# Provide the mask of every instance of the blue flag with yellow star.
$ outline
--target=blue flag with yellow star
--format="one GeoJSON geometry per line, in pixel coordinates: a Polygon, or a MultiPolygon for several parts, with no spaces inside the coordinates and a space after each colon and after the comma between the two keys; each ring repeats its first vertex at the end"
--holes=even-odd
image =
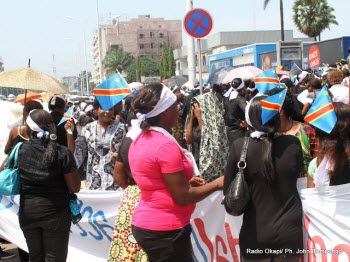
{"type": "Polygon", "coordinates": [[[295,64],[294,64],[291,69],[289,73],[289,77],[293,82],[295,81],[295,77],[300,73],[303,71],[295,64]]]}
{"type": "Polygon", "coordinates": [[[131,90],[129,88],[127,83],[124,79],[120,74],[118,71],[117,73],[103,82],[95,88],[92,90],[100,104],[103,110],[106,111],[111,108],[113,107],[121,101],[127,96],[131,94],[131,90]]]}
{"type": "Polygon", "coordinates": [[[263,125],[276,115],[276,114],[280,112],[281,109],[286,96],[287,90],[288,89],[284,89],[284,90],[276,94],[266,98],[266,99],[261,100],[261,106],[262,110],[261,114],[262,122],[263,125]]]}
{"type": "Polygon", "coordinates": [[[337,121],[337,117],[334,110],[331,100],[325,85],[313,103],[306,116],[305,115],[304,121],[330,134],[333,129],[337,121]]]}
{"type": "Polygon", "coordinates": [[[280,84],[277,73],[276,68],[274,67],[258,75],[254,78],[255,85],[259,92],[259,93],[264,94],[270,90],[275,89],[273,88],[279,87],[280,84]]]}

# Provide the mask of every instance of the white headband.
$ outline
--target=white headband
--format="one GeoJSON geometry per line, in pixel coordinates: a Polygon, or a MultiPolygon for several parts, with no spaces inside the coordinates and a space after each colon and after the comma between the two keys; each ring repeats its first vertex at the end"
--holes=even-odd
{"type": "Polygon", "coordinates": [[[225,97],[229,97],[229,100],[234,99],[238,96],[238,94],[237,90],[239,90],[243,88],[245,87],[243,86],[245,86],[243,81],[241,78],[242,82],[237,88],[231,87],[224,95],[225,97]]]}
{"type": "Polygon", "coordinates": [[[132,120],[132,129],[128,132],[127,137],[129,137],[133,140],[136,140],[139,135],[140,135],[142,131],[141,127],[141,123],[147,119],[145,118],[149,118],[154,117],[165,111],[177,101],[177,98],[171,90],[165,86],[163,86],[162,92],[160,98],[160,99],[153,109],[149,113],[145,114],[137,113],[137,120],[132,120]]]}
{"type": "MultiPolygon", "coordinates": [[[[254,129],[253,125],[251,123],[249,116],[249,110],[252,102],[255,98],[260,96],[264,94],[262,94],[258,93],[254,98],[249,101],[246,107],[245,112],[245,119],[247,124],[254,129]]],[[[260,131],[254,130],[256,131],[252,132],[250,136],[253,138],[260,138],[262,136],[267,134],[267,133],[260,131]]]]}
{"type": "Polygon", "coordinates": [[[92,105],[88,105],[85,109],[85,113],[87,113],[92,110],[93,110],[93,106],[92,105]]]}
{"type": "Polygon", "coordinates": [[[28,125],[31,130],[37,132],[37,136],[38,138],[42,138],[45,134],[46,139],[47,138],[49,137],[49,132],[47,131],[42,130],[31,118],[31,116],[30,116],[32,112],[36,111],[37,110],[32,110],[28,116],[26,120],[27,125],[28,125]]]}
{"type": "Polygon", "coordinates": [[[255,91],[256,89],[257,91],[257,87],[252,88],[248,87],[247,90],[251,92],[255,91]]]}

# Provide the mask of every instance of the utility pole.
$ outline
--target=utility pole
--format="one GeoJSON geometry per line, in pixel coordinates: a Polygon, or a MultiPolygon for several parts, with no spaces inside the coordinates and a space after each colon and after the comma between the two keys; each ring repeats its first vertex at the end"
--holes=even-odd
{"type": "Polygon", "coordinates": [[[103,81],[102,68],[102,60],[101,43],[101,33],[99,21],[99,13],[98,4],[98,0],[96,0],[96,4],[97,22],[97,29],[98,43],[99,61],[99,69],[100,81],[100,85],[103,81]]]}
{"type": "MultiPolygon", "coordinates": [[[[188,70],[189,82],[190,88],[194,88],[194,87],[196,80],[196,72],[195,53],[195,43],[193,38],[189,36],[187,36],[187,54],[188,54],[187,58],[188,66],[188,70]]],[[[186,12],[188,12],[192,10],[193,8],[193,0],[186,0],[186,12]]]]}

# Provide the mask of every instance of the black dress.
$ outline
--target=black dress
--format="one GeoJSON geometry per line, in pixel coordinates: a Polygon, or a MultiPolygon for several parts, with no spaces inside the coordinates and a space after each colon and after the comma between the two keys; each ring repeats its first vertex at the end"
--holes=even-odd
{"type": "Polygon", "coordinates": [[[246,129],[246,128],[240,125],[241,121],[245,121],[245,108],[247,104],[245,98],[240,94],[238,94],[236,98],[226,101],[225,106],[225,116],[224,114],[225,123],[227,127],[227,132],[229,143],[230,146],[234,140],[240,137],[243,137],[245,133],[246,129]]]}
{"type": "MultiPolygon", "coordinates": [[[[303,249],[302,207],[300,198],[296,186],[298,175],[303,167],[302,149],[299,140],[293,136],[280,136],[274,140],[272,161],[274,162],[275,174],[276,179],[274,184],[270,184],[261,172],[262,168],[261,155],[265,152],[262,152],[262,140],[253,139],[249,138],[249,145],[247,155],[247,166],[245,170],[245,177],[249,187],[251,198],[244,216],[239,238],[240,250],[243,257],[249,259],[261,259],[276,256],[264,250],[279,250],[297,252],[298,249],[303,249]],[[264,251],[258,254],[251,253],[257,249],[264,251]]],[[[244,138],[239,138],[233,142],[231,148],[225,172],[224,189],[225,194],[237,171],[237,166],[240,156],[240,152],[243,145],[244,138]]],[[[294,253],[283,253],[279,255],[298,255],[294,253]]]]}

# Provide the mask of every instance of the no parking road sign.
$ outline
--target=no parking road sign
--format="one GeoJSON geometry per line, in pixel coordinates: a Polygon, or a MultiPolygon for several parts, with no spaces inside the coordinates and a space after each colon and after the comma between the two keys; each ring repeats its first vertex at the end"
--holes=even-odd
{"type": "Polygon", "coordinates": [[[186,14],[184,21],[184,26],[186,31],[191,37],[196,38],[202,38],[208,35],[212,29],[213,25],[213,21],[211,15],[206,11],[202,9],[194,9],[192,10],[186,14]]]}

